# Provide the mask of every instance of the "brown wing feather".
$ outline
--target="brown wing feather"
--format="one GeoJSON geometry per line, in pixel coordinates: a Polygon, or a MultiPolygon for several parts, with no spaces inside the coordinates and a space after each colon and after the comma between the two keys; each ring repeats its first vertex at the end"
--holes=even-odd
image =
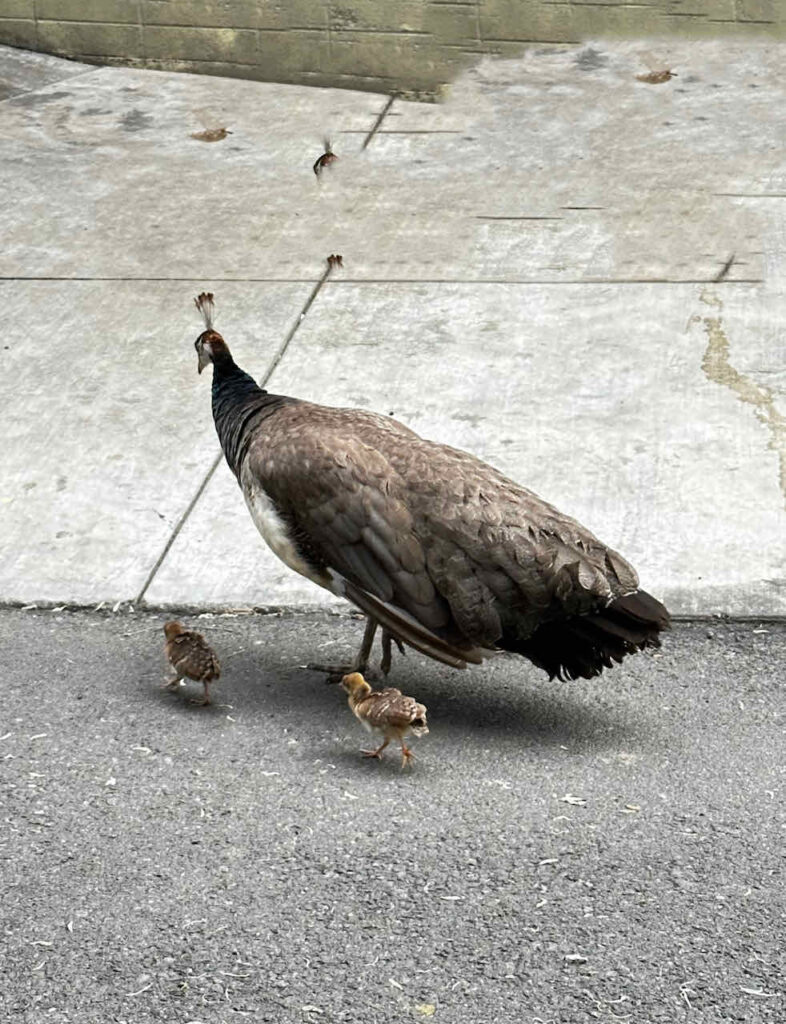
{"type": "Polygon", "coordinates": [[[408,503],[418,535],[423,537],[429,573],[438,590],[448,601],[454,620],[465,636],[484,648],[498,644],[504,648],[531,635],[546,620],[601,610],[614,598],[637,589],[637,574],[620,555],[605,546],[586,528],[474,456],[448,447],[420,440],[391,452],[391,461],[409,485],[408,503]]]}

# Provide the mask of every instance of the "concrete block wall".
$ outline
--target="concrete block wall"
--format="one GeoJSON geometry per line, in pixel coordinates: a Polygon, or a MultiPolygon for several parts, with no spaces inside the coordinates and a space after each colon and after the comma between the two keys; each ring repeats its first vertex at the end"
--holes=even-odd
{"type": "Polygon", "coordinates": [[[389,92],[426,98],[482,53],[515,54],[526,43],[566,43],[607,36],[752,37],[786,39],[786,0],[638,0],[635,4],[627,0],[0,0],[0,42],[91,62],[208,73],[264,80],[389,92]]]}

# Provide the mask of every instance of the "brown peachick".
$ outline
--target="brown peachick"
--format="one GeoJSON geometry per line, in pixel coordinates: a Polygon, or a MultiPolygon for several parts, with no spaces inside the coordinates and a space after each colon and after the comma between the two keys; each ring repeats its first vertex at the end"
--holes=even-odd
{"type": "Polygon", "coordinates": [[[374,750],[362,750],[365,757],[379,758],[392,739],[399,740],[402,754],[402,768],[409,763],[415,754],[405,745],[405,738],[409,735],[421,736],[429,732],[426,716],[426,707],[394,687],[375,691],[358,671],[344,676],[340,682],[348,697],[349,707],[358,719],[367,729],[384,737],[380,746],[374,750]]]}
{"type": "Polygon", "coordinates": [[[195,300],[207,327],[195,341],[199,371],[213,365],[212,406],[215,425],[227,462],[236,477],[257,528],[274,553],[293,570],[358,607],[368,618],[361,650],[352,665],[331,667],[332,671],[365,671],[376,627],[381,626],[388,653],[391,638],[457,669],[502,650],[522,655],[554,678],[591,678],[633,652],[659,645],[659,633],[670,624],[667,608],[641,588],[632,565],[575,520],[471,454],[424,439],[394,418],[354,408],[334,408],[267,392],[237,366],[223,337],[213,329],[213,296],[204,293],[195,300]]]}
{"type": "Polygon", "coordinates": [[[167,689],[174,689],[184,677],[203,683],[204,694],[202,699],[195,699],[191,702],[204,705],[211,703],[208,688],[210,683],[220,677],[220,666],[217,656],[200,633],[186,629],[178,621],[169,621],[164,626],[165,638],[165,655],[176,673],[176,677],[164,684],[167,689]]]}

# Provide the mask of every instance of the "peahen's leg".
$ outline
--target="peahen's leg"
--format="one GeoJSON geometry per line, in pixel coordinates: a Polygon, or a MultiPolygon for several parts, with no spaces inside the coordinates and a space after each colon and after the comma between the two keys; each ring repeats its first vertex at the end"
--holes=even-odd
{"type": "Polygon", "coordinates": [[[392,662],[392,648],[391,641],[395,642],[400,653],[405,656],[405,649],[401,641],[387,630],[383,629],[381,642],[383,655],[380,665],[380,669],[383,675],[387,676],[390,670],[392,662]]]}

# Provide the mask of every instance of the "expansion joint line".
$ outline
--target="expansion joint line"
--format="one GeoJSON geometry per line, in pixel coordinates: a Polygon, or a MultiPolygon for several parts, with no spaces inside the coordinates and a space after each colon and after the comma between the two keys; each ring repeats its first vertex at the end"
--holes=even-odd
{"type": "Polygon", "coordinates": [[[395,99],[395,95],[390,95],[384,107],[378,116],[371,129],[364,139],[362,146],[362,150],[366,149],[380,128],[384,120],[391,108],[395,99]]]}
{"type": "MultiPolygon", "coordinates": [[[[220,463],[224,453],[219,451],[193,497],[177,522],[164,547],[147,577],[134,603],[139,604],[143,602],[145,595],[190,515],[202,496],[220,463]]],[[[330,275],[332,267],[329,265],[318,280],[259,383],[264,389],[282,359],[304,319],[330,275]]]]}

